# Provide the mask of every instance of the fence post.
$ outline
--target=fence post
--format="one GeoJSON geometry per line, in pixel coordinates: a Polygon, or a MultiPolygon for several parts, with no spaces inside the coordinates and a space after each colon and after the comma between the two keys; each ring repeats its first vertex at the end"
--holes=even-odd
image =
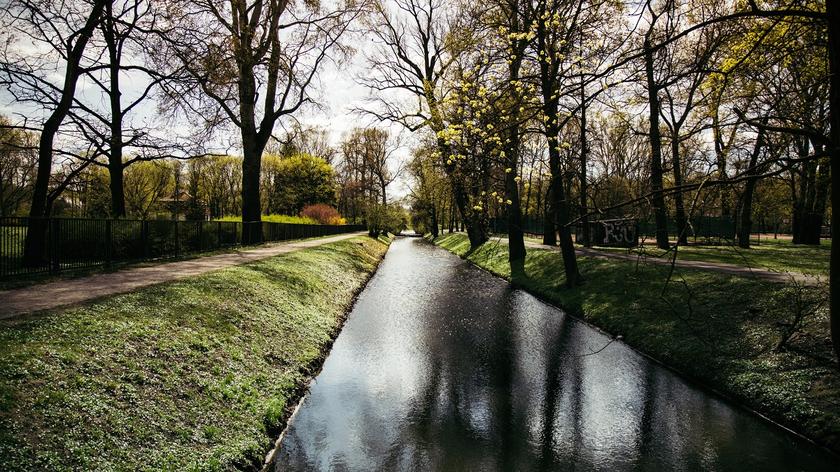
{"type": "Polygon", "coordinates": [[[58,248],[58,240],[59,238],[58,233],[61,227],[59,219],[47,218],[47,227],[49,231],[49,237],[48,244],[50,272],[60,272],[60,256],[58,248]]]}
{"type": "Polygon", "coordinates": [[[217,248],[223,247],[222,242],[221,221],[217,221],[217,248]]]}
{"type": "Polygon", "coordinates": [[[145,220],[141,220],[141,235],[142,255],[143,259],[149,259],[148,236],[148,222],[145,220]]]}
{"type": "Polygon", "coordinates": [[[197,234],[198,232],[198,252],[202,252],[203,242],[202,244],[203,236],[203,222],[201,221],[197,221],[196,223],[198,227],[197,234]]]}
{"type": "Polygon", "coordinates": [[[112,236],[112,219],[105,219],[106,228],[105,226],[106,232],[106,266],[110,266],[112,262],[113,239],[112,236]]]}

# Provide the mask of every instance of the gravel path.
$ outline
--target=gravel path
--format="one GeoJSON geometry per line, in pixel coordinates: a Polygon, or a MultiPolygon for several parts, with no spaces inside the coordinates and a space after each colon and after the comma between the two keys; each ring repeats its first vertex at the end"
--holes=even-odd
{"type": "MultiPolygon", "coordinates": [[[[731,275],[746,277],[753,277],[764,280],[781,283],[790,283],[792,279],[806,285],[813,286],[818,285],[822,279],[816,276],[795,272],[780,272],[759,268],[753,268],[732,264],[713,262],[689,260],[683,260],[678,257],[675,266],[681,268],[697,269],[713,271],[731,275]]],[[[641,256],[642,262],[660,265],[670,265],[672,262],[670,258],[649,257],[636,254],[626,254],[601,251],[595,249],[576,247],[577,255],[609,259],[616,259],[637,262],[641,256]]],[[[525,244],[529,248],[558,251],[561,249],[557,246],[546,246],[526,239],[525,244]]],[[[500,243],[507,244],[507,238],[492,238],[500,243]]],[[[822,278],[823,283],[828,278],[822,278]]]]}
{"type": "Polygon", "coordinates": [[[268,244],[246,249],[242,249],[227,253],[181,261],[156,264],[150,266],[130,268],[110,273],[103,273],[81,278],[44,283],[6,291],[0,291],[0,319],[6,319],[28,313],[74,305],[105,296],[124,293],[148,286],[198,275],[215,270],[251,262],[286,253],[352,238],[367,233],[357,232],[315,239],[268,244]]]}

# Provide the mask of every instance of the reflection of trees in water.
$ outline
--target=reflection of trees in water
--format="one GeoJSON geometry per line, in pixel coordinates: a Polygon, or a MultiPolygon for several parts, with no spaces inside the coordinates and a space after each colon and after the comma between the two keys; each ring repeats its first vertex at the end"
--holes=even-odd
{"type": "Polygon", "coordinates": [[[779,470],[820,469],[821,462],[792,447],[790,438],[701,391],[687,386],[680,378],[616,343],[595,355],[586,355],[610,341],[595,331],[462,261],[436,253],[414,240],[409,248],[388,256],[411,251],[423,266],[388,278],[389,283],[376,282],[374,298],[412,295],[391,307],[405,319],[417,320],[408,325],[373,304],[355,315],[367,318],[365,329],[382,328],[357,343],[352,349],[341,351],[343,369],[374,362],[361,372],[340,372],[335,380],[353,385],[346,391],[321,391],[322,403],[295,425],[297,430],[285,439],[283,450],[293,455],[276,470],[310,470],[314,468],[340,470],[754,470],[757,464],[779,470]],[[379,376],[378,368],[386,378],[400,379],[405,385],[385,385],[367,380],[365,376],[379,376]],[[399,362],[409,360],[408,374],[393,376],[399,362]],[[385,346],[387,340],[405,340],[391,353],[385,346]],[[357,385],[347,378],[358,375],[363,378],[357,385]],[[406,287],[394,288],[394,279],[406,287]]]}

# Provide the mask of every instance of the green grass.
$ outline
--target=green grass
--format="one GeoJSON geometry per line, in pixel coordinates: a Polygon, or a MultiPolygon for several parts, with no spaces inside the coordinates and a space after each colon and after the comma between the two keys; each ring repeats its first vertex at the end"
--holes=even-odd
{"type": "MultiPolygon", "coordinates": [[[[307,217],[271,214],[273,215],[262,215],[261,220],[264,222],[293,224],[320,224],[317,220],[307,217]]],[[[241,222],[242,220],[241,216],[229,216],[227,217],[220,218],[215,221],[228,221],[241,222]]]]}
{"type": "MultiPolygon", "coordinates": [[[[828,276],[831,241],[823,241],[820,246],[793,245],[789,240],[762,239],[761,241],[753,240],[751,249],[742,249],[733,245],[711,246],[680,246],[678,252],[678,259],[726,263],[755,268],[783,271],[797,272],[806,274],[828,276]]],[[[672,257],[673,253],[662,251],[654,246],[646,245],[641,249],[647,256],[662,257],[672,257]]],[[[604,251],[627,253],[628,249],[610,248],[595,248],[604,251]]],[[[632,249],[629,253],[637,253],[639,249],[632,249]]]]}
{"type": "Polygon", "coordinates": [[[56,470],[224,470],[260,462],[281,428],[290,406],[302,393],[307,380],[315,373],[354,298],[383,256],[388,245],[366,237],[358,237],[105,299],[83,307],[0,322],[0,462],[0,471],[56,470]]]}
{"type": "MultiPolygon", "coordinates": [[[[821,309],[812,316],[802,336],[780,353],[774,349],[779,338],[778,323],[790,319],[796,289],[790,286],[699,270],[677,269],[666,291],[667,266],[585,257],[579,258],[580,270],[586,280],[582,287],[566,288],[561,254],[557,251],[528,249],[524,278],[515,282],[524,289],[615,335],[622,334],[627,343],[698,380],[741,401],[760,412],[840,452],[840,371],[831,351],[827,310],[821,309]]],[[[506,246],[492,241],[470,253],[468,240],[462,233],[437,238],[437,244],[500,276],[510,278],[506,246]]],[[[817,298],[826,296],[819,288],[806,288],[805,296],[817,298]]]]}

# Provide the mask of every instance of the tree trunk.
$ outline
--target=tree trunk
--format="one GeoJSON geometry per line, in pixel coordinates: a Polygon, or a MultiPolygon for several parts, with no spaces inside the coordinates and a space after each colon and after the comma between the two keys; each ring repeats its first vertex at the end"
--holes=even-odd
{"type": "Polygon", "coordinates": [[[435,205],[432,202],[431,209],[431,234],[434,239],[438,238],[439,234],[437,212],[435,205]]]}
{"type": "Polygon", "coordinates": [[[649,137],[651,148],[651,160],[650,175],[653,209],[655,218],[657,246],[661,249],[668,249],[669,245],[666,210],[663,193],[663,178],[661,148],[661,135],[659,127],[659,118],[660,108],[658,94],[658,86],[655,81],[654,74],[653,53],[651,48],[650,39],[646,37],[644,43],[644,51],[645,65],[649,102],[649,118],[650,122],[649,137]]]}
{"type": "MultiPolygon", "coordinates": [[[[515,171],[505,174],[505,191],[508,202],[507,213],[509,260],[512,276],[523,274],[526,251],[524,243],[524,234],[522,229],[521,206],[515,171]]],[[[510,169],[516,169],[519,141],[518,127],[514,126],[511,132],[510,143],[507,154],[507,164],[510,169]]]]}
{"type": "Polygon", "coordinates": [[[557,242],[556,212],[554,208],[556,199],[554,195],[555,191],[554,189],[556,185],[559,185],[559,180],[552,177],[550,181],[547,198],[546,196],[545,215],[543,225],[543,245],[555,246],[557,242]]]}
{"type": "MultiPolygon", "coordinates": [[[[744,192],[741,199],[740,210],[739,208],[738,243],[739,247],[746,249],[750,248],[750,236],[752,228],[752,220],[751,216],[754,191],[758,180],[756,176],[758,173],[757,164],[763,142],[764,128],[759,128],[753,150],[750,157],[748,169],[744,173],[749,176],[746,182],[744,192]]],[[[762,122],[766,125],[766,119],[762,122]]]]}
{"type": "Polygon", "coordinates": [[[456,219],[455,205],[453,200],[454,199],[450,198],[449,207],[449,223],[448,227],[449,233],[453,232],[456,225],[455,219],[456,219]]]}
{"type": "Polygon", "coordinates": [[[47,199],[52,162],[54,139],[64,119],[70,111],[81,71],[79,66],[88,40],[101,19],[106,0],[97,0],[94,4],[84,26],[79,32],[75,43],[67,56],[64,82],[59,102],[44,124],[39,141],[38,160],[36,179],[34,184],[32,202],[30,208],[28,229],[24,244],[24,264],[28,266],[37,266],[42,264],[46,256],[46,246],[47,224],[45,218],[49,216],[49,207],[47,199]]]}
{"type": "MultiPolygon", "coordinates": [[[[830,128],[829,135],[830,147],[829,154],[832,167],[840,165],[840,6],[836,1],[826,0],[826,6],[828,33],[828,49],[830,77],[829,81],[830,91],[829,106],[830,128]]],[[[839,232],[840,224],[840,205],[840,179],[831,179],[831,203],[833,211],[831,213],[832,239],[830,262],[830,315],[831,335],[835,354],[840,361],[840,241],[835,242],[832,237],[839,232]]]]}
{"type": "MultiPolygon", "coordinates": [[[[559,169],[556,177],[552,177],[550,190],[551,198],[549,204],[555,208],[557,221],[557,226],[566,279],[566,285],[570,287],[578,285],[581,280],[577,263],[575,250],[571,232],[569,203],[567,199],[559,169]]],[[[561,157],[557,145],[556,126],[552,126],[553,137],[549,138],[549,160],[559,162],[561,157]]]]}
{"type": "MultiPolygon", "coordinates": [[[[793,244],[819,245],[820,235],[823,217],[825,210],[826,188],[819,187],[828,185],[827,176],[818,166],[817,160],[803,163],[798,173],[799,179],[798,193],[794,193],[793,210],[793,244]]],[[[798,145],[798,156],[805,159],[809,154],[809,141],[803,137],[798,145]]],[[[814,145],[814,151],[819,151],[818,147],[814,145]]]]}
{"type": "MultiPolygon", "coordinates": [[[[675,199],[675,216],[678,234],[678,244],[684,245],[687,244],[687,220],[684,205],[683,192],[678,192],[674,195],[675,199]]],[[[680,187],[683,183],[681,164],[681,159],[679,145],[679,129],[675,123],[671,141],[674,182],[674,186],[680,187]]]]}
{"type": "MultiPolygon", "coordinates": [[[[262,242],[261,205],[260,194],[261,160],[266,140],[261,139],[257,131],[256,118],[256,81],[254,73],[254,68],[245,58],[241,58],[239,66],[239,80],[238,89],[240,104],[240,129],[243,148],[242,175],[242,240],[242,245],[256,244],[262,242]]],[[[272,112],[268,109],[266,113],[272,112]]]]}
{"type": "MultiPolygon", "coordinates": [[[[470,242],[471,250],[475,250],[483,244],[489,239],[488,229],[480,216],[473,215],[469,203],[468,195],[463,183],[454,172],[453,168],[444,165],[444,170],[450,181],[453,197],[470,242]]],[[[437,143],[437,147],[441,155],[445,156],[449,154],[449,148],[443,140],[439,139],[437,143]]]]}
{"type": "Polygon", "coordinates": [[[123,161],[123,111],[121,107],[121,95],[119,78],[121,66],[121,56],[118,48],[111,2],[108,2],[105,8],[104,37],[106,41],[109,55],[109,63],[110,85],[109,96],[111,113],[110,128],[110,147],[108,157],[108,168],[110,180],[111,206],[111,217],[116,218],[126,217],[126,212],[123,179],[124,168],[123,161]]]}
{"type": "Polygon", "coordinates": [[[262,242],[261,208],[260,201],[260,173],[262,149],[258,148],[255,137],[246,137],[243,129],[244,155],[242,165],[242,219],[243,223],[242,238],[242,244],[256,244],[262,242]]]}
{"type": "MultiPolygon", "coordinates": [[[[518,185],[516,179],[519,167],[520,137],[518,104],[515,104],[508,133],[508,141],[505,146],[505,156],[506,172],[504,181],[505,193],[507,201],[507,214],[509,261],[512,279],[524,275],[524,268],[526,253],[522,225],[521,204],[518,185]]],[[[522,58],[521,51],[509,65],[509,79],[511,83],[518,82],[522,58]]],[[[519,17],[514,15],[514,31],[518,30],[519,22],[519,17]]],[[[516,94],[517,103],[521,101],[520,97],[516,94]]]]}

